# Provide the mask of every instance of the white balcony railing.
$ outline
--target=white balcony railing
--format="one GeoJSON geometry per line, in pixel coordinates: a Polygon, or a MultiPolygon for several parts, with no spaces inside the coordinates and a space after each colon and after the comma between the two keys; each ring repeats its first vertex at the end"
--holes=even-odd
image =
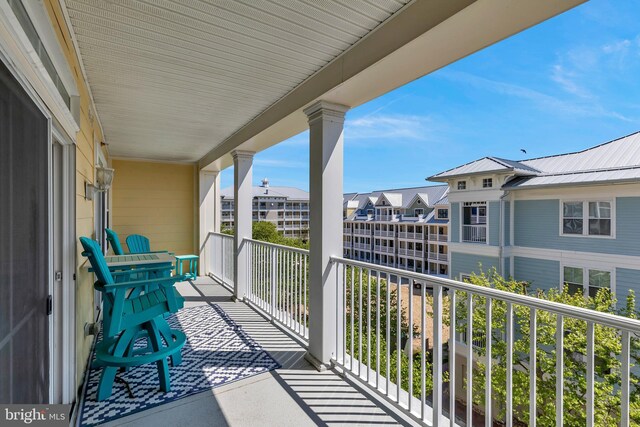
{"type": "Polygon", "coordinates": [[[353,234],[356,235],[360,235],[369,236],[371,235],[371,231],[370,230],[360,229],[354,229],[353,234]]]}
{"type": "Polygon", "coordinates": [[[394,253],[394,247],[384,246],[376,245],[374,248],[375,251],[383,253],[394,253]]]}
{"type": "Polygon", "coordinates": [[[463,233],[462,239],[464,242],[481,243],[486,243],[486,225],[463,225],[462,229],[463,233]]]}
{"type": "Polygon", "coordinates": [[[429,234],[429,240],[432,241],[446,242],[448,240],[448,236],[445,234],[429,234]]]}
{"type": "Polygon", "coordinates": [[[375,236],[386,237],[394,237],[395,235],[395,231],[378,230],[374,230],[374,234],[375,236]]]}
{"type": "Polygon", "coordinates": [[[206,244],[207,254],[210,271],[206,272],[211,276],[228,288],[232,289],[234,285],[234,265],[235,261],[234,240],[233,236],[225,234],[209,232],[206,244]]]}
{"type": "Polygon", "coordinates": [[[309,309],[307,300],[308,290],[309,252],[306,250],[249,239],[243,240],[248,246],[248,281],[247,298],[250,303],[295,334],[304,341],[308,340],[308,323],[309,309]]]}
{"type": "Polygon", "coordinates": [[[565,369],[581,369],[586,380],[580,391],[586,415],[585,425],[593,427],[602,414],[595,414],[596,396],[608,387],[596,374],[598,360],[614,358],[620,373],[614,389],[619,390],[620,402],[616,408],[607,408],[619,418],[608,425],[629,425],[630,396],[636,389],[630,387],[632,338],[640,332],[640,321],[633,319],[495,289],[402,270],[334,257],[331,261],[337,265],[338,287],[336,313],[336,335],[334,363],[351,374],[353,378],[382,395],[402,409],[429,425],[454,425],[446,415],[456,413],[457,400],[449,396],[466,396],[466,402],[474,402],[475,393],[482,390],[480,399],[484,402],[480,411],[472,404],[466,405],[464,420],[467,426],[475,425],[478,417],[484,415],[484,425],[493,425],[500,415],[494,416],[494,409],[503,408],[507,425],[514,425],[514,409],[529,419],[518,419],[519,424],[536,425],[539,410],[537,384],[553,375],[552,383],[555,387],[555,425],[563,425],[565,392],[574,398],[576,391],[568,387],[565,369]],[[577,356],[569,354],[571,342],[565,350],[565,325],[578,325],[585,330],[586,346],[577,356]],[[607,327],[618,331],[621,344],[616,355],[610,347],[596,343],[596,334],[607,327]],[[422,289],[429,289],[428,298],[421,292],[407,299],[406,293],[397,292],[397,283],[422,283],[422,289]],[[529,398],[527,403],[528,411],[514,405],[514,391],[515,387],[528,387],[529,398]],[[499,399],[492,389],[496,373],[506,372],[505,379],[506,393],[499,399]],[[540,374],[538,364],[541,352],[552,357],[552,371],[540,374]],[[521,355],[513,350],[518,333],[527,336],[528,349],[521,355]],[[552,328],[553,342],[541,343],[537,340],[539,327],[552,328]],[[530,326],[516,333],[515,318],[524,314],[530,326]],[[473,370],[467,362],[463,382],[457,379],[459,361],[473,361],[473,370]],[[494,358],[493,345],[506,348],[505,357],[494,358]],[[463,345],[459,341],[460,330],[474,345],[463,345]],[[408,355],[406,359],[392,354],[400,348],[408,355]],[[516,373],[529,381],[514,383],[516,373]],[[482,318],[467,315],[480,311],[482,318]],[[499,312],[503,323],[494,323],[499,312]],[[452,319],[454,327],[444,323],[446,319],[452,319]],[[513,363],[517,353],[519,365],[513,363]],[[408,337],[410,344],[403,346],[408,337]]]}
{"type": "Polygon", "coordinates": [[[421,240],[423,239],[423,235],[422,233],[408,232],[399,232],[398,234],[398,238],[402,239],[413,240],[421,240]]]}
{"type": "Polygon", "coordinates": [[[354,249],[366,250],[370,251],[371,249],[371,244],[363,243],[354,243],[353,248],[354,246],[354,249]]]}
{"type": "Polygon", "coordinates": [[[428,259],[431,260],[441,261],[445,262],[448,261],[448,254],[438,253],[434,252],[430,252],[428,255],[428,259]]]}
{"type": "MultiPolygon", "coordinates": [[[[501,408],[506,414],[507,425],[513,425],[517,412],[521,415],[518,424],[536,425],[537,415],[545,409],[539,406],[537,386],[541,380],[555,388],[555,425],[563,425],[565,394],[574,401],[577,392],[582,401],[567,409],[584,408],[586,415],[585,425],[593,427],[603,415],[596,412],[596,398],[611,386],[619,398],[617,406],[607,409],[616,420],[605,425],[629,426],[630,396],[638,392],[636,385],[631,383],[632,349],[640,332],[639,320],[554,302],[533,297],[390,267],[393,263],[372,264],[332,256],[331,261],[336,267],[336,315],[335,341],[332,362],[349,373],[350,377],[395,403],[395,407],[430,425],[451,425],[447,415],[455,412],[457,401],[476,402],[465,406],[463,420],[468,426],[479,417],[484,417],[484,425],[490,425],[505,414],[494,417],[494,410],[501,408]],[[575,343],[565,340],[565,335],[578,327],[586,338],[586,347],[575,350],[575,343]],[[606,329],[615,330],[619,341],[615,346],[598,343],[595,337],[606,329]],[[598,373],[603,359],[618,373],[603,382],[598,373]],[[514,403],[514,387],[524,387],[529,396],[527,403],[514,403]],[[495,375],[504,375],[505,396],[494,392],[495,375]],[[585,380],[577,389],[568,375],[569,370],[580,373],[585,380]],[[399,282],[403,286],[418,283],[422,291],[397,292],[399,282]],[[464,378],[458,377],[460,363],[466,363],[464,378]],[[538,339],[541,330],[552,337],[543,342],[538,339]],[[462,335],[474,345],[464,345],[458,338],[462,335]],[[409,357],[397,357],[396,350],[401,348],[409,357]],[[541,357],[545,357],[543,367],[549,371],[540,372],[541,357]],[[516,351],[515,344],[528,343],[516,351]]],[[[249,257],[247,264],[249,281],[247,299],[251,305],[300,338],[308,346],[308,251],[246,239],[249,257]]],[[[211,276],[229,278],[225,271],[233,271],[233,242],[232,237],[210,232],[206,246],[210,253],[211,276]]]]}

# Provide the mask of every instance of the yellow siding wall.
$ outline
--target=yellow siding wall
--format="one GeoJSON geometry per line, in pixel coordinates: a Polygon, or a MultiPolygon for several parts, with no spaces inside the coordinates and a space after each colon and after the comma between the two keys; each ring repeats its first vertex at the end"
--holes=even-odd
{"type": "MultiPolygon", "coordinates": [[[[84,200],[84,181],[94,182],[94,141],[103,141],[98,121],[90,119],[90,99],[86,83],[83,77],[71,38],[58,0],[44,0],[46,6],[54,28],[57,34],[59,43],[65,53],[69,65],[74,75],[80,96],[80,130],[76,136],[76,230],[77,236],[90,236],[95,238],[94,227],[94,209],[93,202],[84,200]]],[[[81,254],[82,250],[78,240],[76,240],[77,253],[76,308],[76,354],[77,364],[76,369],[78,385],[82,383],[84,370],[90,350],[93,337],[84,337],[84,324],[93,322],[93,276],[84,267],[85,259],[81,254]]]]}
{"type": "Polygon", "coordinates": [[[113,228],[119,235],[126,251],[124,240],[129,234],[141,234],[149,237],[152,250],[168,250],[177,254],[187,254],[196,253],[195,215],[196,175],[196,165],[190,165],[122,160],[113,159],[112,166],[115,170],[112,192],[112,220],[113,228]]]}

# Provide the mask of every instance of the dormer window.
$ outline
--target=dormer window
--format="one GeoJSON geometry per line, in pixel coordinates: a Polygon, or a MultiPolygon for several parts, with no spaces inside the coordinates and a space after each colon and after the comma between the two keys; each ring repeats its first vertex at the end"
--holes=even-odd
{"type": "Polygon", "coordinates": [[[460,190],[465,190],[466,188],[466,181],[458,181],[457,184],[457,189],[460,190]]]}
{"type": "Polygon", "coordinates": [[[493,182],[492,178],[484,178],[482,182],[483,189],[484,188],[492,188],[493,184],[493,182]]]}

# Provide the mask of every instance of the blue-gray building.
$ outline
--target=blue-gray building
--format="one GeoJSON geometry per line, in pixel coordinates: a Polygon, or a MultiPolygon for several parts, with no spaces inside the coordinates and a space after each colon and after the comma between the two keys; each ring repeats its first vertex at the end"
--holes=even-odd
{"type": "Polygon", "coordinates": [[[484,270],[494,267],[503,275],[531,283],[533,288],[548,289],[566,283],[574,290],[593,294],[600,288],[610,288],[621,301],[630,289],[640,290],[640,132],[578,152],[518,161],[492,157],[486,157],[432,176],[428,180],[447,183],[450,188],[448,199],[450,203],[450,277],[460,279],[479,270],[479,262],[484,270]]]}

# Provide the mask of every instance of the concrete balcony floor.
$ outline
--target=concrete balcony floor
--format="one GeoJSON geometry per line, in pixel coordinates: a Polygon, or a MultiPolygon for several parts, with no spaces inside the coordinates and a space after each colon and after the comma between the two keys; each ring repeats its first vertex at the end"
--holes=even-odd
{"type": "Polygon", "coordinates": [[[353,383],[332,371],[319,373],[304,359],[305,349],[296,341],[244,303],[231,301],[231,292],[209,278],[201,277],[193,283],[180,283],[177,287],[186,300],[185,307],[207,304],[217,304],[238,324],[281,364],[282,368],[232,383],[113,421],[104,425],[113,426],[157,427],[162,426],[305,426],[412,425],[416,423],[406,419],[386,403],[362,391],[353,383]]]}

